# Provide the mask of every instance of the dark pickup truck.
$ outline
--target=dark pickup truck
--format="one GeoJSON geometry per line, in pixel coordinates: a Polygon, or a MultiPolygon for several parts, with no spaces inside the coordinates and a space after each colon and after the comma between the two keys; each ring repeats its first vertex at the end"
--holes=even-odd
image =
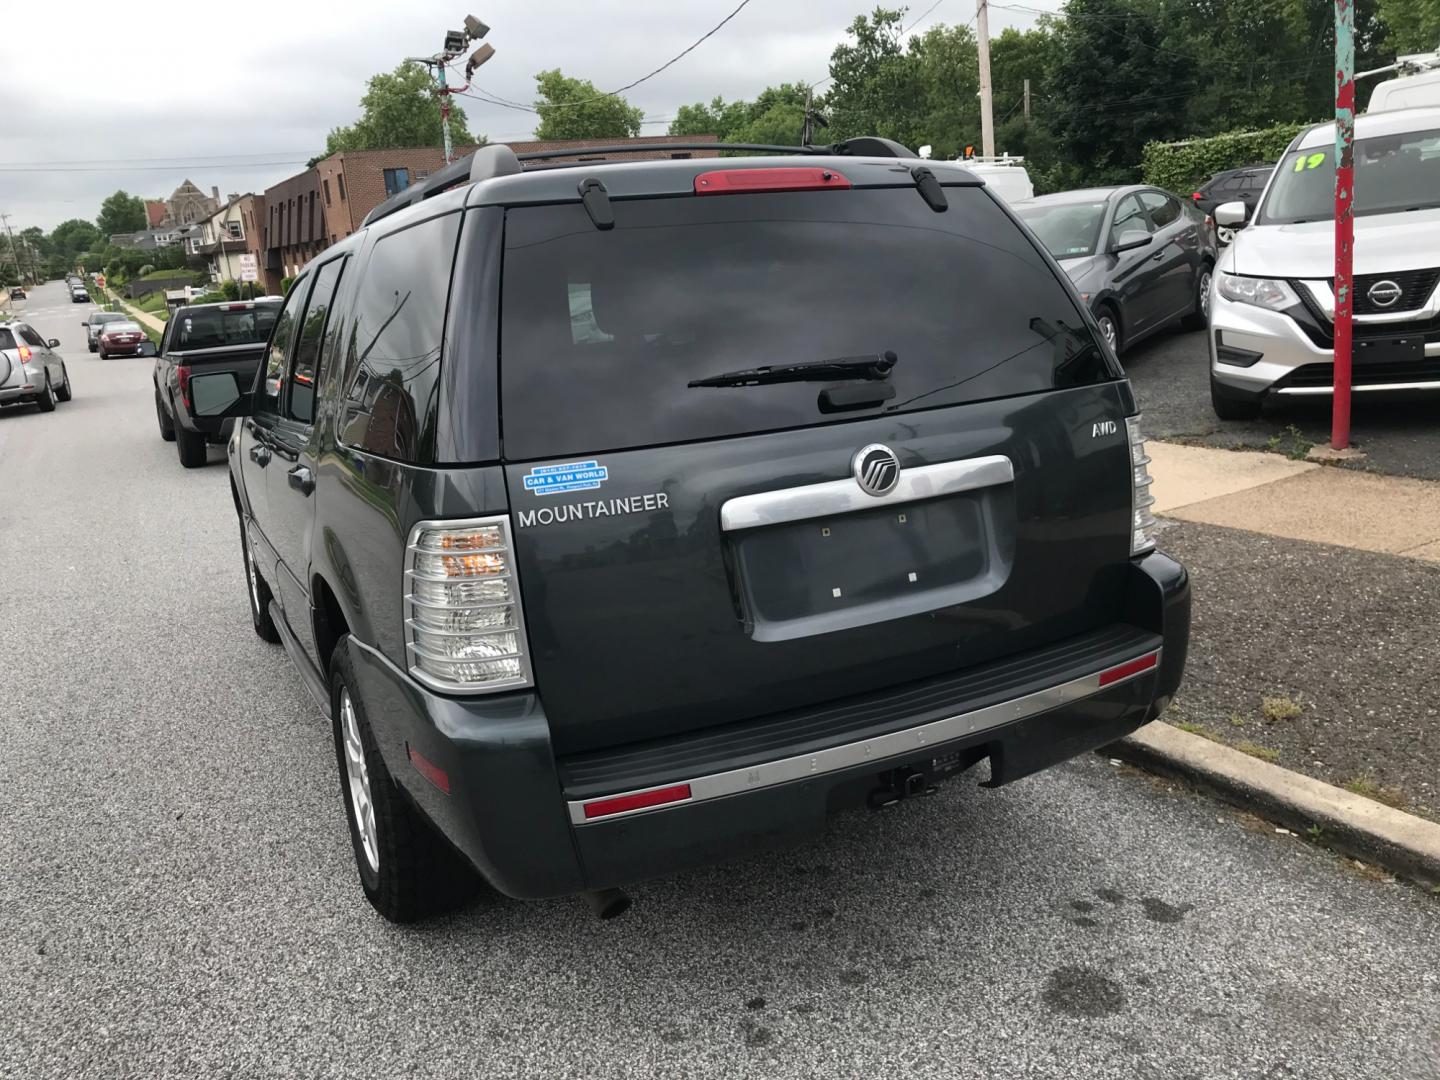
{"type": "Polygon", "coordinates": [[[207,443],[221,445],[228,439],[230,422],[194,415],[190,397],[191,372],[233,373],[240,386],[252,386],[271,330],[281,306],[279,299],[190,305],[176,309],[167,324],[154,369],[155,406],[161,438],[175,442],[182,466],[195,469],[207,463],[207,443]]]}

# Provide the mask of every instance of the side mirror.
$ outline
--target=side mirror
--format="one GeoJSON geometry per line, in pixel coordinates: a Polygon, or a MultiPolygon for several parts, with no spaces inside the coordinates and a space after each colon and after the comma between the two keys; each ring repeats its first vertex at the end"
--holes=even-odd
{"type": "Polygon", "coordinates": [[[60,339],[53,338],[47,341],[47,347],[52,349],[61,347],[60,339]]]}
{"type": "Polygon", "coordinates": [[[233,371],[191,374],[189,383],[192,411],[197,417],[226,418],[249,415],[252,410],[252,395],[247,391],[242,390],[233,371]]]}
{"type": "Polygon", "coordinates": [[[1150,245],[1153,239],[1150,234],[1141,230],[1128,230],[1120,235],[1111,249],[1111,253],[1119,253],[1150,245]]]}
{"type": "Polygon", "coordinates": [[[1233,201],[1218,205],[1215,209],[1213,215],[1216,225],[1233,228],[1243,227],[1248,217],[1248,206],[1242,201],[1233,201]]]}

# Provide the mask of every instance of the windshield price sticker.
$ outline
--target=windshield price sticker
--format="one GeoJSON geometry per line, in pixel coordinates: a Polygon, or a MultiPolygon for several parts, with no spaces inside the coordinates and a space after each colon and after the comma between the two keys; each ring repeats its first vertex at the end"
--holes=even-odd
{"type": "Polygon", "coordinates": [[[1293,171],[1298,172],[1317,169],[1326,162],[1328,155],[1324,152],[1317,152],[1298,156],[1295,162],[1293,171]]]}
{"type": "Polygon", "coordinates": [[[598,489],[608,480],[608,468],[594,460],[533,467],[523,478],[523,488],[539,496],[598,489]]]}

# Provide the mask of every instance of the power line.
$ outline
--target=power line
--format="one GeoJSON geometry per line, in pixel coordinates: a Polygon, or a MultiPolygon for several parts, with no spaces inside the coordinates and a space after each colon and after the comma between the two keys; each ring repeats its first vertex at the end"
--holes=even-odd
{"type": "Polygon", "coordinates": [[[14,166],[0,165],[0,173],[18,173],[41,172],[51,173],[140,172],[196,171],[215,169],[248,169],[303,164],[309,157],[280,161],[247,162],[219,164],[183,164],[144,166],[104,166],[70,167],[14,166]]]}
{"type": "MultiPolygon", "coordinates": [[[[274,150],[270,151],[241,154],[206,154],[187,156],[174,156],[143,158],[112,158],[45,160],[26,159],[25,164],[44,167],[63,166],[82,166],[120,164],[163,163],[176,162],[182,164],[189,162],[219,162],[256,157],[276,157],[307,154],[305,150],[274,150]]],[[[2,167],[12,163],[0,163],[2,167]]],[[[238,162],[243,166],[246,162],[238,162]]]]}
{"type": "MultiPolygon", "coordinates": [[[[587,98],[574,101],[548,103],[541,107],[547,109],[577,107],[617,96],[645,82],[666,70],[714,35],[744,9],[753,0],[742,0],[739,4],[717,24],[679,53],[648,73],[616,89],[587,98]]],[[[537,113],[540,109],[483,92],[479,94],[461,92],[461,96],[471,97],[497,106],[537,113]]],[[[481,88],[472,87],[475,91],[481,88]]]]}

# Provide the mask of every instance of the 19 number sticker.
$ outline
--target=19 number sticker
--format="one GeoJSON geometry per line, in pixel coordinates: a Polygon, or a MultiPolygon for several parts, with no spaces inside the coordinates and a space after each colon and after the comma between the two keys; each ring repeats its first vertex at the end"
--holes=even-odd
{"type": "Polygon", "coordinates": [[[1327,154],[1323,152],[1318,152],[1307,155],[1298,156],[1295,162],[1293,171],[1297,173],[1318,168],[1327,160],[1327,154]]]}

